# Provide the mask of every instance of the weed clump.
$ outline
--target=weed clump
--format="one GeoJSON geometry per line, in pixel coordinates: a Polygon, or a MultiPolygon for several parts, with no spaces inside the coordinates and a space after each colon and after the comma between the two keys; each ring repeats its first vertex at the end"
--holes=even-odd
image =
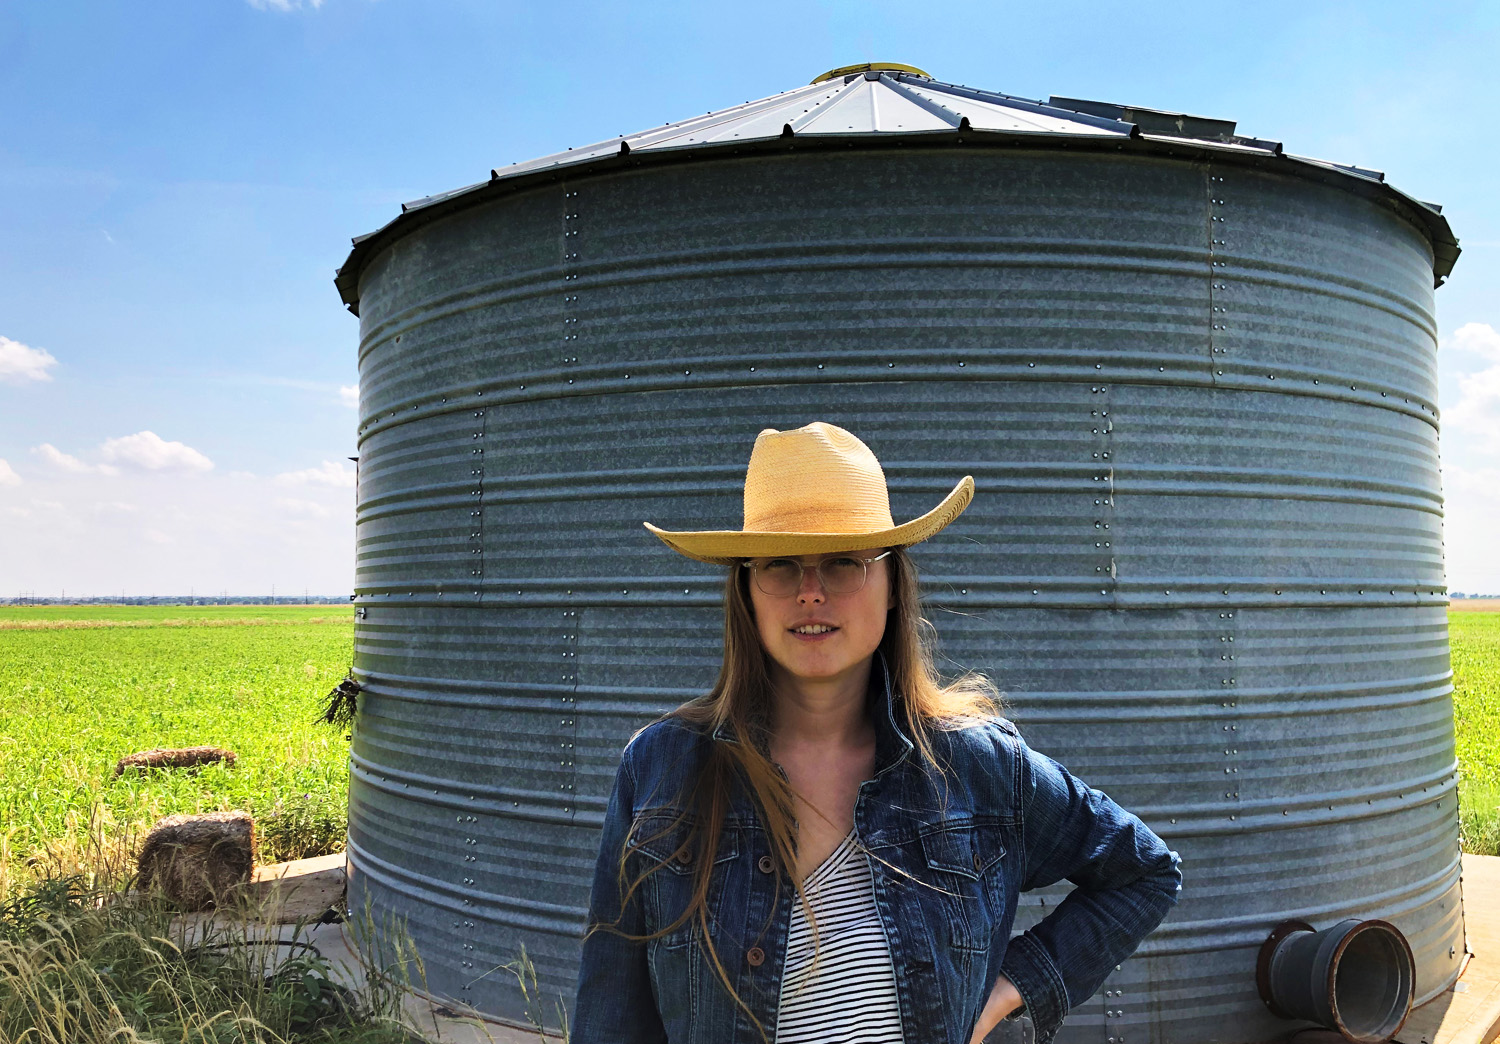
{"type": "Polygon", "coordinates": [[[1461,780],[1459,794],[1460,818],[1460,833],[1464,852],[1493,856],[1500,855],[1500,784],[1461,780]]]}
{"type": "Polygon", "coordinates": [[[269,864],[341,852],[345,847],[347,831],[347,801],[342,793],[306,792],[289,799],[279,799],[258,809],[255,814],[259,862],[269,864]]]}

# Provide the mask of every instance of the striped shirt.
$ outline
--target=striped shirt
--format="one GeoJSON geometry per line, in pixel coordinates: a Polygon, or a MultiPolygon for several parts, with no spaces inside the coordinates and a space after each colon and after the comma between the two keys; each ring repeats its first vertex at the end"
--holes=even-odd
{"type": "Polygon", "coordinates": [[[813,934],[800,901],[794,901],[775,1035],[776,1044],[902,1044],[903,1038],[892,957],[874,901],[873,874],[852,831],[803,884],[819,930],[817,970],[808,982],[806,973],[813,960],[813,934]]]}

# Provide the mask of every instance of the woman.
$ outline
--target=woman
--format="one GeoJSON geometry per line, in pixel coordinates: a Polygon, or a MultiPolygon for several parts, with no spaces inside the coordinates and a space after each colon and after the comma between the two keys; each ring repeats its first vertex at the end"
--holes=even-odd
{"type": "Polygon", "coordinates": [[[1180,860],[1143,822],[1021,741],[983,678],[971,675],[945,687],[932,670],[930,625],[920,618],[917,577],[905,548],[940,531],[968,505],[974,485],[968,476],[932,512],[894,526],[883,471],[870,449],[848,431],[820,422],[792,431],[764,430],[756,440],[746,477],[744,527],[739,532],[652,532],[687,557],[729,566],[725,589],[724,660],[715,688],[638,732],[627,745],[607,810],[582,953],[574,1041],[721,1044],[742,1041],[978,1044],[1002,1019],[1029,1015],[1039,1043],[1049,1042],[1069,1009],[1088,998],[1177,902],[1180,860]],[[1018,893],[1067,878],[1078,887],[1037,926],[1011,940],[1018,893]]]}

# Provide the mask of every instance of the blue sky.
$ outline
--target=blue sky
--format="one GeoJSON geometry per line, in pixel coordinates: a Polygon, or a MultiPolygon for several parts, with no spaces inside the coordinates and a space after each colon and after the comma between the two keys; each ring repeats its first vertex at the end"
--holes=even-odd
{"type": "Polygon", "coordinates": [[[388,0],[152,0],[151,4],[14,0],[0,5],[0,594],[213,591],[348,591],[352,583],[352,469],[357,321],[343,310],[331,280],[353,236],[386,223],[405,200],[485,179],[489,168],[781,91],[836,65],[873,60],[911,62],[940,78],[1030,97],[1088,97],[1238,120],[1240,132],[1284,141],[1289,151],[1382,169],[1405,192],[1442,203],[1466,253],[1438,296],[1449,587],[1500,592],[1500,552],[1492,535],[1500,512],[1500,150],[1488,121],[1500,98],[1500,3],[1007,3],[530,4],[388,0]]]}

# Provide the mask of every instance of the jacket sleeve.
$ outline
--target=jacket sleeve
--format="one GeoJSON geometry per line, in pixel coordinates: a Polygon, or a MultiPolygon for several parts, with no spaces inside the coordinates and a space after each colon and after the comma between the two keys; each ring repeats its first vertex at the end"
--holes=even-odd
{"type": "Polygon", "coordinates": [[[1026,891],[1067,879],[1077,886],[1043,921],[1010,941],[1000,970],[1015,985],[1025,1004],[1017,1013],[1031,1017],[1038,1044],[1048,1044],[1070,1009],[1092,996],[1119,962],[1128,957],[1176,904],[1181,887],[1180,858],[1144,822],[1074,776],[1055,760],[1036,752],[1017,737],[1013,740],[1021,758],[1021,890],[1026,891]]]}
{"type": "Polygon", "coordinates": [[[619,878],[620,855],[631,827],[635,784],[628,747],[607,806],[591,894],[587,923],[589,930],[598,923],[607,926],[589,932],[583,942],[571,1040],[576,1044],[664,1044],[666,1036],[657,1007],[647,959],[646,943],[624,938],[609,926],[632,936],[647,933],[639,888],[622,911],[619,878]]]}

